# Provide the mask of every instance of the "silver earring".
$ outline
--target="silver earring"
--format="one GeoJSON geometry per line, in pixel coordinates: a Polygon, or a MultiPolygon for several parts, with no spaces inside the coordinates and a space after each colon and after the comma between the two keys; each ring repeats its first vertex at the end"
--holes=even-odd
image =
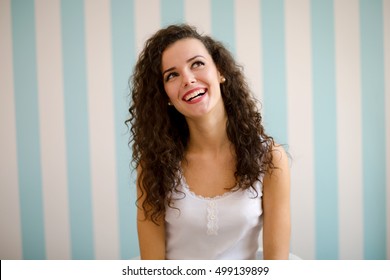
{"type": "Polygon", "coordinates": [[[168,106],[172,106],[171,102],[168,102],[168,106]]]}
{"type": "Polygon", "coordinates": [[[224,83],[226,80],[226,78],[224,77],[221,78],[221,83],[224,83]]]}

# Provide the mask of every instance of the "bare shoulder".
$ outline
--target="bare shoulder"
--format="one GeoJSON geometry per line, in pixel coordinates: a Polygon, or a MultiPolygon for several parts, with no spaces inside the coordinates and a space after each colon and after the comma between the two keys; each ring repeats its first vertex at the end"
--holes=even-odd
{"type": "Polygon", "coordinates": [[[272,149],[273,161],[274,165],[277,166],[282,167],[286,164],[288,168],[289,163],[289,159],[287,154],[283,146],[278,144],[275,144],[272,149]]]}
{"type": "Polygon", "coordinates": [[[263,183],[264,201],[264,208],[272,208],[281,204],[289,205],[290,189],[290,174],[289,159],[287,154],[282,145],[274,145],[272,152],[273,157],[272,160],[273,164],[273,168],[267,172],[264,177],[263,183]]]}
{"type": "Polygon", "coordinates": [[[269,184],[269,182],[278,181],[278,179],[282,179],[284,177],[285,179],[289,179],[290,175],[289,157],[284,148],[282,145],[275,144],[272,148],[272,157],[273,169],[268,171],[265,176],[264,180],[266,180],[269,184]]]}

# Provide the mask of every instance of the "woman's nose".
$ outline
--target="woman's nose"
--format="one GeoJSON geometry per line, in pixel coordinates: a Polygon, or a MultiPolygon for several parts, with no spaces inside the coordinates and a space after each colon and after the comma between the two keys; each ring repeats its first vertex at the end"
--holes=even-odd
{"type": "Polygon", "coordinates": [[[187,71],[183,74],[182,78],[183,77],[182,81],[183,87],[186,87],[196,82],[196,79],[194,73],[191,72],[193,71],[187,71]]]}

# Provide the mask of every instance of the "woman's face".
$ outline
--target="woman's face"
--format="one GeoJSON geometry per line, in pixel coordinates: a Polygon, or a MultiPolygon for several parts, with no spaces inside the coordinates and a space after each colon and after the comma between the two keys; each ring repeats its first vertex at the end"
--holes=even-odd
{"type": "Polygon", "coordinates": [[[202,42],[197,39],[191,38],[180,40],[174,43],[165,50],[162,55],[162,69],[164,88],[169,98],[172,105],[187,118],[196,118],[206,116],[216,108],[220,108],[223,103],[221,96],[220,85],[222,77],[216,67],[215,63],[202,42]]]}

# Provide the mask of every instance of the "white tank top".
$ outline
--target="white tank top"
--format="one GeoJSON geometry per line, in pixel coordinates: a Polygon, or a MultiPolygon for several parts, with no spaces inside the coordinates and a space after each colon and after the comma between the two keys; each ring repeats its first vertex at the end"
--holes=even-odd
{"type": "Polygon", "coordinates": [[[255,187],[257,194],[251,187],[247,190],[241,190],[228,192],[221,196],[210,198],[206,198],[195,194],[191,192],[183,176],[179,189],[182,192],[175,192],[172,194],[173,202],[173,208],[167,206],[165,216],[166,238],[166,259],[173,259],[256,259],[256,255],[259,245],[258,241],[260,231],[262,227],[262,186],[260,182],[256,182],[255,187]]]}

